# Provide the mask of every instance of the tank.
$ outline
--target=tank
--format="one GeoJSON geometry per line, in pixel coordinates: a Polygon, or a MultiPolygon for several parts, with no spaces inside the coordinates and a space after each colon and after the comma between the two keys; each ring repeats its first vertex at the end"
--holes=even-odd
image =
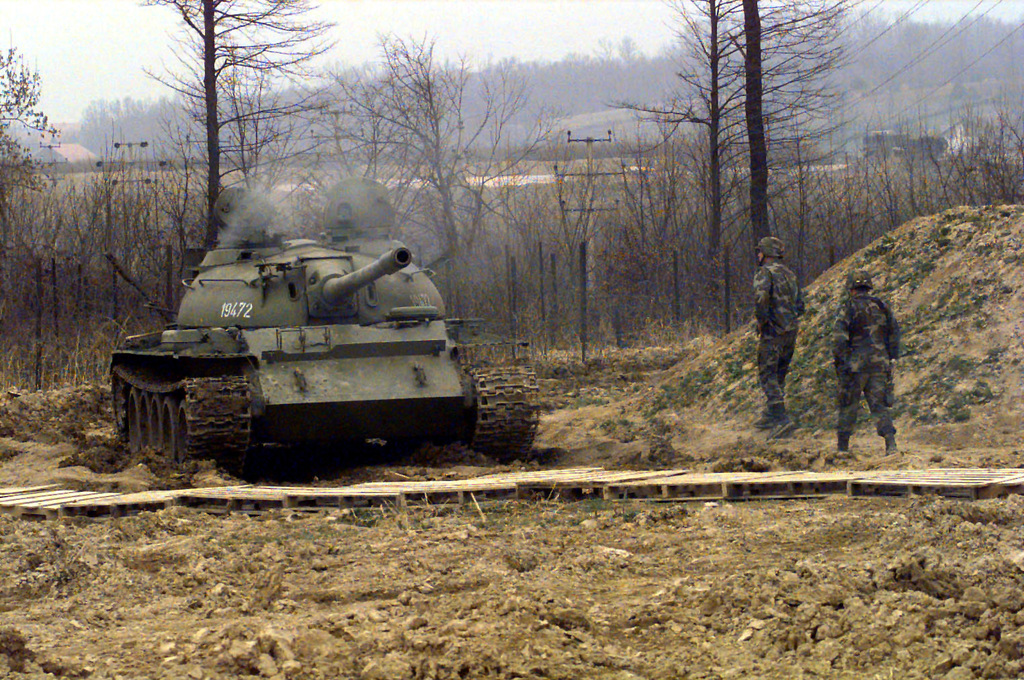
{"type": "Polygon", "coordinates": [[[248,450],[263,444],[327,445],[376,440],[400,444],[465,442],[479,452],[504,461],[524,456],[532,446],[538,419],[536,374],[530,367],[513,359],[499,364],[472,361],[474,338],[485,339],[468,320],[446,319],[444,302],[428,271],[415,265],[410,249],[391,239],[396,216],[384,186],[369,180],[350,178],[328,192],[320,239],[286,239],[273,231],[280,222],[273,207],[256,193],[227,189],[214,207],[220,230],[217,247],[207,252],[189,280],[174,322],[161,332],[129,337],[111,354],[111,384],[116,427],[132,452],[151,447],[178,464],[194,459],[213,459],[225,470],[240,474],[248,450]]]}

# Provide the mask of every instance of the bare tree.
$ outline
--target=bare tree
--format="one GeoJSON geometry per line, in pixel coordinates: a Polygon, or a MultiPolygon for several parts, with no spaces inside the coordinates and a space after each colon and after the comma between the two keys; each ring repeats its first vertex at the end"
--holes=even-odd
{"type": "Polygon", "coordinates": [[[722,237],[723,205],[722,167],[735,155],[742,130],[742,117],[738,116],[744,100],[742,91],[737,85],[741,73],[737,65],[738,37],[742,31],[740,0],[709,0],[694,3],[687,0],[678,0],[674,5],[680,25],[676,32],[682,49],[683,67],[677,75],[681,86],[666,106],[642,106],[633,108],[647,114],[652,114],[661,121],[679,125],[696,125],[704,128],[707,138],[707,158],[708,180],[705,186],[708,206],[706,256],[712,260],[718,257],[722,237]]]}
{"type": "Polygon", "coordinates": [[[295,161],[313,151],[318,144],[311,134],[312,123],[321,115],[323,107],[322,99],[317,92],[303,92],[297,89],[283,90],[274,86],[272,74],[266,71],[241,71],[228,79],[223,99],[221,154],[227,159],[230,170],[238,173],[247,184],[275,185],[291,172],[295,161]]]}
{"type": "Polygon", "coordinates": [[[303,75],[310,61],[324,54],[333,44],[325,37],[334,24],[306,19],[313,6],[309,0],[144,0],[147,5],[172,7],[183,22],[183,32],[174,54],[184,72],[153,76],[182,95],[192,105],[194,118],[203,125],[206,133],[208,221],[204,244],[209,248],[216,242],[216,231],[212,221],[212,211],[224,173],[221,168],[221,132],[227,122],[240,126],[294,113],[296,106],[281,107],[260,99],[247,99],[252,106],[235,109],[234,115],[226,115],[220,101],[232,78],[239,79],[256,74],[262,92],[266,77],[285,79],[291,76],[303,75]]]}
{"type": "Polygon", "coordinates": [[[0,277],[6,272],[6,253],[10,236],[9,208],[13,190],[18,187],[33,188],[37,185],[29,155],[13,135],[11,130],[16,129],[21,133],[30,132],[56,134],[56,130],[50,126],[44,113],[38,108],[41,82],[38,72],[29,69],[22,56],[13,46],[5,53],[0,51],[0,277]]]}
{"type": "Polygon", "coordinates": [[[763,108],[762,29],[758,0],[743,0],[744,30],[745,47],[744,56],[745,93],[744,104],[748,143],[750,180],[749,187],[751,229],[755,240],[770,235],[768,215],[768,152],[765,132],[763,108]]]}
{"type": "Polygon", "coordinates": [[[837,96],[828,77],[841,65],[842,52],[836,42],[845,13],[846,0],[804,0],[800,2],[773,4],[763,15],[753,0],[673,0],[679,24],[677,29],[682,65],[677,75],[679,86],[666,105],[629,107],[662,121],[679,123],[682,131],[693,125],[704,128],[707,138],[708,258],[716,258],[721,245],[726,211],[722,172],[745,156],[750,184],[749,210],[753,236],[758,239],[769,232],[769,147],[788,147],[802,140],[806,157],[807,140],[824,137],[831,128],[825,123],[837,96]]]}
{"type": "Polygon", "coordinates": [[[517,123],[527,104],[525,83],[513,73],[511,66],[490,71],[491,77],[483,79],[472,71],[466,58],[443,64],[436,58],[434,41],[414,41],[386,35],[381,42],[382,63],[379,69],[335,74],[336,83],[346,107],[333,119],[339,129],[336,139],[343,140],[349,168],[372,174],[404,190],[408,203],[415,203],[422,227],[436,239],[439,252],[453,258],[472,250],[492,209],[487,187],[493,179],[509,171],[531,152],[545,136],[543,124],[535,119],[528,127],[517,123]]]}

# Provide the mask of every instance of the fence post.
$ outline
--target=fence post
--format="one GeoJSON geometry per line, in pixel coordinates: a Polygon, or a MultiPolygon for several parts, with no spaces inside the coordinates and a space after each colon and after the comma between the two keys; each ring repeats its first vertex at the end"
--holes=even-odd
{"type": "Polygon", "coordinates": [[[550,258],[550,269],[552,294],[551,307],[552,317],[557,320],[559,312],[559,302],[560,294],[557,275],[557,257],[556,253],[551,253],[550,258]]]}
{"type": "Polygon", "coordinates": [[[445,271],[446,291],[447,303],[446,305],[448,317],[454,315],[454,283],[452,279],[452,268],[450,259],[446,259],[444,263],[445,271]]]}
{"type": "Polygon", "coordinates": [[[673,251],[673,318],[676,325],[680,324],[681,320],[681,307],[680,292],[679,269],[679,251],[677,249],[673,251]]]}
{"type": "Polygon", "coordinates": [[[544,275],[545,271],[543,249],[543,243],[538,241],[539,292],[540,318],[542,322],[546,321],[545,280],[544,275]]]}
{"type": "Polygon", "coordinates": [[[86,301],[84,282],[83,267],[82,262],[77,262],[77,299],[75,305],[75,316],[76,320],[80,320],[84,317],[88,310],[88,305],[86,301]]]}
{"type": "Polygon", "coordinates": [[[36,307],[35,330],[34,375],[34,386],[36,390],[41,390],[43,386],[42,381],[42,341],[43,307],[42,303],[43,297],[43,265],[41,257],[36,257],[35,262],[36,296],[37,303],[36,307]]]}
{"type": "Polygon", "coordinates": [[[516,258],[513,254],[509,259],[510,273],[509,289],[510,311],[510,323],[511,337],[514,344],[518,339],[518,271],[516,258]]]}
{"type": "Polygon", "coordinates": [[[55,337],[59,335],[59,309],[58,304],[59,300],[57,282],[57,260],[54,255],[51,259],[51,296],[53,308],[52,311],[53,333],[55,337]]]}
{"type": "Polygon", "coordinates": [[[724,291],[724,311],[725,331],[727,334],[731,332],[731,287],[730,248],[724,246],[723,261],[724,291]]]}
{"type": "Polygon", "coordinates": [[[587,248],[585,240],[580,243],[579,254],[579,260],[580,316],[581,363],[586,364],[587,358],[587,342],[588,338],[587,317],[587,248]]]}
{"type": "Polygon", "coordinates": [[[173,281],[174,277],[173,266],[173,255],[171,245],[168,244],[164,246],[165,262],[165,307],[169,310],[173,311],[174,307],[174,296],[173,281]]]}
{"type": "Polygon", "coordinates": [[[117,273],[113,262],[110,262],[110,267],[111,305],[111,318],[116,321],[118,317],[119,306],[118,303],[118,294],[117,273]]]}
{"type": "Polygon", "coordinates": [[[620,349],[626,346],[624,335],[620,305],[619,301],[617,299],[612,306],[612,324],[615,337],[616,347],[620,349]]]}

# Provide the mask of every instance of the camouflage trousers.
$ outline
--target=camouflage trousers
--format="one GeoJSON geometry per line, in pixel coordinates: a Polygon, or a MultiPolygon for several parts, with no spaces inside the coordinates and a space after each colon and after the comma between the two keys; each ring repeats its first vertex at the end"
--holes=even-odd
{"type": "Polygon", "coordinates": [[[884,370],[870,370],[856,373],[843,373],[839,375],[838,406],[838,432],[850,434],[854,431],[862,396],[867,402],[869,410],[876,420],[876,431],[882,437],[896,432],[890,416],[887,403],[888,375],[884,370]]]}
{"type": "Polygon", "coordinates": [[[779,335],[767,336],[763,335],[759,337],[758,354],[758,371],[759,383],[765,395],[769,409],[773,404],[783,405],[785,393],[785,380],[793,357],[797,334],[796,329],[779,335]]]}

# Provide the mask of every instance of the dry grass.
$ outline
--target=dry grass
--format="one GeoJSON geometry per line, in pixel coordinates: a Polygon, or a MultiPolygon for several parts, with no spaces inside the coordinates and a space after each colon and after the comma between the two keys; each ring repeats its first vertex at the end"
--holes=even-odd
{"type": "Polygon", "coordinates": [[[125,336],[149,330],[135,318],[117,322],[107,319],[77,322],[73,329],[55,335],[47,329],[40,339],[36,340],[34,327],[27,325],[6,334],[0,339],[0,389],[7,391],[28,391],[38,389],[56,389],[85,384],[106,383],[109,378],[109,365],[111,353],[125,336]]]}

